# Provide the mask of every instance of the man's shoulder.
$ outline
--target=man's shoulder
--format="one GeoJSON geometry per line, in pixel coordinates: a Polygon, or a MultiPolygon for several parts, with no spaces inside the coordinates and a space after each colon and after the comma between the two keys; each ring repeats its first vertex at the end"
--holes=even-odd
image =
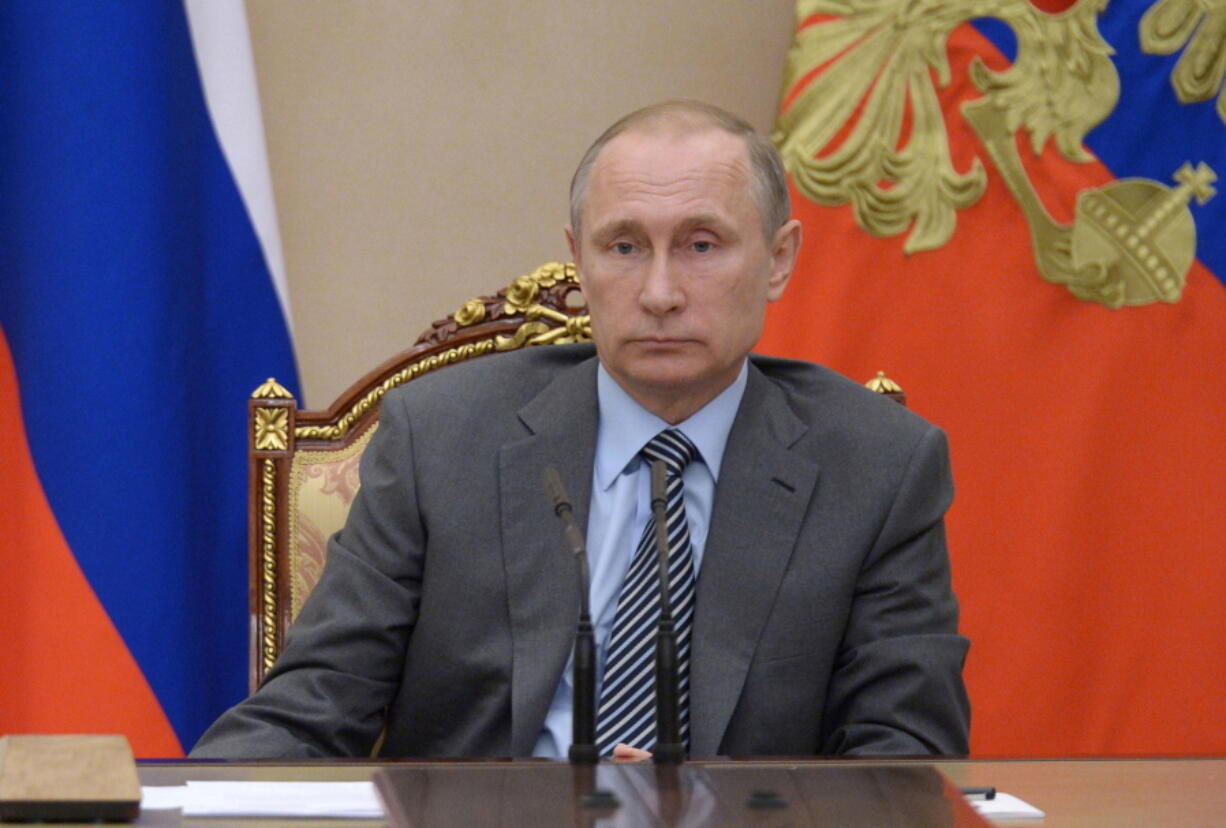
{"type": "Polygon", "coordinates": [[[815,363],[753,354],[751,364],[768,380],[785,395],[793,412],[810,427],[824,431],[829,430],[917,436],[934,427],[921,417],[898,403],[831,369],[815,363]]]}

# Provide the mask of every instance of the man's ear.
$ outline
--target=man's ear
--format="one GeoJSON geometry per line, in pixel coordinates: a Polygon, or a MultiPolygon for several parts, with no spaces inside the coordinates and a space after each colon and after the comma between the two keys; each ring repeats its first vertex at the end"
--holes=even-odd
{"type": "Polygon", "coordinates": [[[572,260],[578,265],[580,256],[577,242],[571,225],[568,222],[564,227],[564,231],[566,236],[569,249],[571,253],[572,260]]]}
{"type": "Polygon", "coordinates": [[[773,238],[771,250],[771,272],[768,281],[767,301],[773,302],[781,298],[794,269],[802,238],[802,227],[799,220],[791,219],[780,227],[773,238]]]}

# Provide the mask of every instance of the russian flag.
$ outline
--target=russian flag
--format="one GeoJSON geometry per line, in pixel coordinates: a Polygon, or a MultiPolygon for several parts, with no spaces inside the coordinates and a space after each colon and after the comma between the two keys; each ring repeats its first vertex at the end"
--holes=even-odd
{"type": "Polygon", "coordinates": [[[16,0],[0,4],[0,399],[0,732],[124,732],[140,756],[180,756],[220,711],[245,696],[247,663],[246,398],[269,375],[297,390],[286,296],[243,0],[126,0],[120,3],[82,3],[75,0],[16,0]]]}
{"type": "MultiPolygon", "coordinates": [[[[1226,90],[1222,90],[1225,11],[1200,4],[1034,0],[1034,20],[1046,27],[1054,56],[1018,103],[1040,111],[1053,102],[1058,126],[1097,106],[1109,114],[1085,136],[1086,160],[1070,160],[1046,137],[1036,154],[1027,128],[1014,141],[1030,185],[1054,224],[1073,228],[1074,253],[1119,254],[1118,267],[1129,267],[1128,252],[1105,241],[1077,198],[1092,191],[1129,214],[1124,229],[1195,227],[1192,235],[1154,230],[1163,254],[1187,263],[1185,288],[1175,299],[1112,309],[1042,278],[1026,213],[962,107],[983,97],[968,68],[976,56],[995,72],[1017,65],[1017,29],[999,20],[972,20],[933,40],[960,10],[964,21],[976,8],[972,2],[897,8],[915,43],[931,45],[921,64],[939,98],[954,172],[966,175],[978,159],[986,173],[985,187],[975,203],[958,210],[950,240],[933,250],[904,252],[911,224],[884,238],[861,230],[849,205],[817,204],[794,187],[795,213],[806,224],[802,260],[783,301],[772,309],[762,350],[820,361],[863,380],[882,368],[905,388],[911,407],[948,431],[957,494],[946,523],[964,631],[973,640],[965,672],[973,708],[972,751],[978,755],[1221,754],[1226,751],[1226,570],[1222,526],[1226,511],[1226,405],[1220,388],[1226,344],[1226,195],[1212,196],[1206,180],[1185,188],[1174,175],[1187,163],[1226,175],[1226,90]],[[1120,93],[1113,106],[1108,82],[1088,103],[1059,84],[1082,83],[1073,40],[1102,34],[1120,93]],[[1172,71],[1182,58],[1210,94],[1182,103],[1172,84],[1172,71]],[[1150,8],[1169,41],[1166,53],[1143,49],[1142,18],[1150,8]],[[1088,27],[1071,33],[1055,15],[1087,13],[1088,27]],[[947,57],[949,74],[943,86],[937,67],[947,57]]],[[[843,51],[783,92],[784,114],[813,79],[845,68],[862,42],[846,38],[834,49],[843,51]]],[[[798,32],[838,32],[842,17],[800,15],[798,32]]],[[[910,119],[898,145],[917,147],[934,134],[910,119]]],[[[821,4],[871,15],[895,8],[888,3],[821,4]]],[[[1022,15],[1024,3],[994,6],[998,14],[1022,15]]],[[[868,95],[885,75],[867,77],[868,95]]],[[[911,116],[918,102],[911,97],[901,114],[911,116]]],[[[899,33],[883,29],[878,44],[899,33]]]]}

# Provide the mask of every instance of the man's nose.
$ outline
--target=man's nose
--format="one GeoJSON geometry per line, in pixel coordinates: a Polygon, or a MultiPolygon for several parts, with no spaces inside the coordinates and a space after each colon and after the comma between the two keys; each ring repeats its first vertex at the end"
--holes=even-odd
{"type": "Polygon", "coordinates": [[[640,294],[640,303],[645,310],[654,315],[665,315],[676,312],[684,307],[685,297],[680,285],[675,264],[667,252],[657,252],[652,258],[645,273],[640,294]]]}

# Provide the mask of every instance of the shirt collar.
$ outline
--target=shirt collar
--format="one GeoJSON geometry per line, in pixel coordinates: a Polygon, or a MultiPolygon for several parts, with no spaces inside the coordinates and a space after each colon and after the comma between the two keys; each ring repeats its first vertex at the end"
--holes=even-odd
{"type": "MultiPolygon", "coordinates": [[[[596,483],[601,490],[607,490],[638,458],[638,454],[647,441],[671,425],[645,409],[626,392],[600,364],[598,368],[597,389],[599,417],[597,431],[595,461],[596,483]]],[[[683,432],[696,446],[713,479],[717,481],[727,440],[747,383],[747,359],[733,383],[689,418],[674,427],[683,432]]]]}

